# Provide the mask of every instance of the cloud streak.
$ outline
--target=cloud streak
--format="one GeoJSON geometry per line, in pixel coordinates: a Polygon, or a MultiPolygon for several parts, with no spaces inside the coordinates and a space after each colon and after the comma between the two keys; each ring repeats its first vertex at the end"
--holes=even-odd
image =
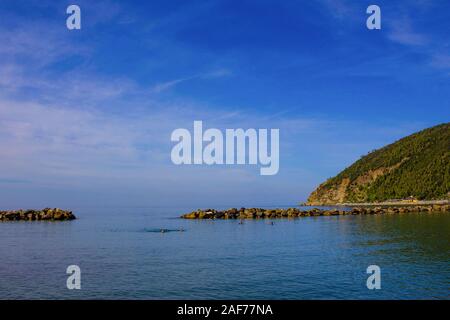
{"type": "Polygon", "coordinates": [[[419,33],[413,30],[411,23],[408,19],[404,18],[398,21],[392,21],[392,27],[390,32],[387,37],[392,41],[400,44],[412,46],[423,46],[428,45],[429,41],[428,37],[424,34],[419,33]]]}
{"type": "Polygon", "coordinates": [[[164,91],[172,89],[181,83],[193,80],[200,80],[215,79],[229,76],[233,73],[226,69],[220,69],[206,73],[199,74],[187,77],[177,79],[159,83],[150,88],[150,93],[160,93],[164,91]]]}

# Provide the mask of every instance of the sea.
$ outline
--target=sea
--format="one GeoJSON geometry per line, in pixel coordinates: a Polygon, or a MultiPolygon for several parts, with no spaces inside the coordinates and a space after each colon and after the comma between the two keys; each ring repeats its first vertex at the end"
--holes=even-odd
{"type": "Polygon", "coordinates": [[[79,219],[65,222],[0,222],[0,299],[278,299],[284,300],[305,299],[450,299],[450,213],[413,213],[384,215],[303,217],[291,219],[256,220],[183,220],[179,216],[197,208],[155,207],[81,207],[71,208],[79,219]],[[67,285],[71,280],[70,265],[79,267],[79,290],[67,285]],[[378,288],[373,288],[373,269],[376,265],[378,288]]]}

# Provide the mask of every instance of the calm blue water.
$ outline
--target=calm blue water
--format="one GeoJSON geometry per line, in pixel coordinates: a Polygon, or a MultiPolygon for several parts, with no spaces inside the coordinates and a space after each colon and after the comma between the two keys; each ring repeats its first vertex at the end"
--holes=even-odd
{"type": "Polygon", "coordinates": [[[367,216],[309,217],[292,220],[276,220],[273,226],[266,220],[247,220],[242,226],[236,221],[194,221],[180,219],[176,217],[195,208],[75,208],[79,220],[59,223],[45,222],[0,222],[0,299],[7,299],[221,299],[377,299],[450,298],[450,213],[367,216]],[[73,264],[79,265],[82,272],[82,290],[67,290],[66,285],[66,267],[73,264]],[[366,286],[366,268],[371,264],[380,265],[382,290],[369,291],[366,286]],[[161,228],[175,229],[184,228],[185,232],[153,232],[161,228]]]}

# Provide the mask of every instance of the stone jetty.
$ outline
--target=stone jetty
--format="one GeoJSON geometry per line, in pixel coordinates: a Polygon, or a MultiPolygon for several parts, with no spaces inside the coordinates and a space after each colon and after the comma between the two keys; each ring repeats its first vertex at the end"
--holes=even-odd
{"type": "Polygon", "coordinates": [[[59,221],[72,220],[76,219],[75,215],[70,211],[63,210],[58,208],[46,208],[41,210],[16,210],[0,211],[0,221],[59,221]]]}
{"type": "Polygon", "coordinates": [[[450,204],[442,204],[440,205],[418,206],[405,206],[365,207],[355,207],[346,209],[324,209],[314,208],[307,210],[302,210],[298,208],[274,209],[252,208],[232,208],[227,210],[221,211],[213,209],[198,210],[182,215],[181,218],[188,219],[264,219],[287,218],[291,218],[317,216],[333,216],[356,215],[398,214],[414,212],[450,212],[450,204]]]}

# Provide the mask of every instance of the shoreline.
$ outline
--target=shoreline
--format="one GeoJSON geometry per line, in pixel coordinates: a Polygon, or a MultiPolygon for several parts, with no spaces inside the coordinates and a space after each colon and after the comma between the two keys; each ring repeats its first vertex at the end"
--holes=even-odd
{"type": "Polygon", "coordinates": [[[384,207],[407,206],[418,206],[441,205],[450,205],[450,200],[401,200],[397,201],[391,200],[393,201],[375,202],[353,203],[349,202],[339,203],[325,203],[315,202],[307,203],[309,202],[301,203],[300,202],[300,206],[319,206],[352,207],[375,207],[380,206],[384,207]]]}

